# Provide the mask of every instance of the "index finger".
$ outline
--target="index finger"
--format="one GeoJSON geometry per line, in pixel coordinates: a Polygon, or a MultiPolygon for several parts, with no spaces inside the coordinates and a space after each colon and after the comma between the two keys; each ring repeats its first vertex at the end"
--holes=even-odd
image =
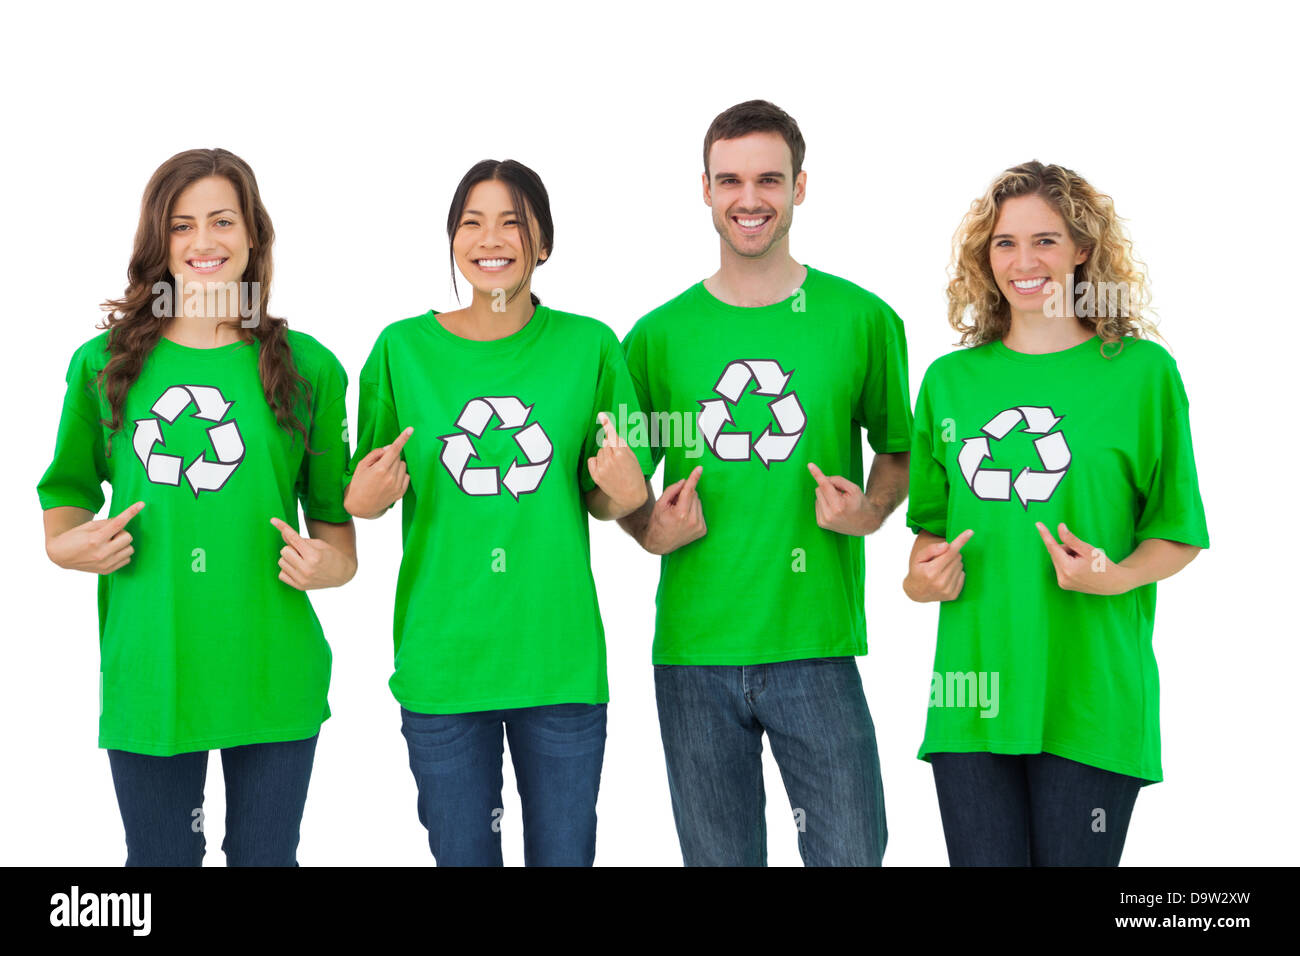
{"type": "Polygon", "coordinates": [[[605,444],[616,446],[620,444],[620,439],[609,415],[604,412],[598,412],[598,420],[603,428],[605,436],[605,444]]]}
{"type": "Polygon", "coordinates": [[[702,472],[702,466],[697,465],[692,471],[685,481],[678,498],[678,503],[682,505],[687,504],[694,493],[702,472]]]}
{"type": "Polygon", "coordinates": [[[1046,527],[1042,522],[1034,522],[1049,552],[1053,559],[1054,563],[1058,557],[1065,557],[1064,549],[1058,544],[1046,527]]]}
{"type": "Polygon", "coordinates": [[[285,522],[279,518],[273,517],[269,521],[279,530],[286,541],[291,544],[296,544],[302,540],[301,535],[285,522]]]}
{"type": "Polygon", "coordinates": [[[819,486],[824,487],[830,486],[828,479],[815,463],[809,462],[808,467],[814,478],[819,486]]]}
{"type": "Polygon", "coordinates": [[[380,460],[386,464],[391,465],[401,453],[402,449],[413,433],[413,427],[407,427],[385,448],[384,453],[380,460]]]}
{"type": "Polygon", "coordinates": [[[145,507],[144,501],[138,501],[122,511],[117,515],[107,520],[105,527],[111,534],[115,534],[123,529],[128,522],[145,507]]]}

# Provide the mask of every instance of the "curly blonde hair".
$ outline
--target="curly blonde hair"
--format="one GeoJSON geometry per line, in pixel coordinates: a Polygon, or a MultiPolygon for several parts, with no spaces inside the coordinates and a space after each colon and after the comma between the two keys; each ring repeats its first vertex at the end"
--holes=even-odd
{"type": "Polygon", "coordinates": [[[1087,259],[1075,268],[1075,287],[1096,290],[1121,290],[1122,307],[1103,310],[1101,315],[1076,317],[1079,322],[1095,331],[1101,339],[1102,354],[1125,337],[1160,337],[1151,318],[1149,283],[1144,264],[1134,256],[1132,244],[1115,212],[1111,197],[1098,191],[1069,168],[1032,161],[1006,170],[995,179],[984,195],[972,203],[954,236],[951,278],[947,286],[949,324],[961,334],[961,346],[975,346],[1004,338],[1010,328],[1010,306],[995,282],[989,259],[990,243],[1004,200],[1038,194],[1062,216],[1074,245],[1089,252],[1087,259]]]}

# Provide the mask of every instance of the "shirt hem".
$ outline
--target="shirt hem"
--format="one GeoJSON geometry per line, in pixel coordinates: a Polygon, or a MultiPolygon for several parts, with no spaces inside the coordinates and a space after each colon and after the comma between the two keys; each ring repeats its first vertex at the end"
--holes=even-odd
{"type": "Polygon", "coordinates": [[[393,696],[400,705],[410,711],[423,714],[446,715],[505,709],[516,709],[565,703],[596,704],[609,703],[609,697],[607,693],[590,695],[574,694],[531,695],[511,698],[491,698],[472,701],[451,703],[440,703],[393,696]]]}
{"type": "Polygon", "coordinates": [[[771,652],[763,654],[717,654],[673,655],[652,654],[652,664],[656,666],[695,665],[719,665],[742,666],[784,662],[825,657],[856,656],[866,656],[868,652],[865,640],[849,648],[839,647],[816,646],[771,652]]]}
{"type": "Polygon", "coordinates": [[[1136,778],[1146,784],[1162,782],[1163,777],[1159,767],[1153,772],[1130,763],[1117,761],[1084,749],[1047,740],[1037,741],[942,741],[922,744],[917,756],[928,763],[929,754],[947,752],[960,753],[985,752],[1014,755],[1027,755],[1046,753],[1083,763],[1096,768],[1136,778]]]}
{"type": "Polygon", "coordinates": [[[243,733],[181,741],[173,744],[166,744],[101,734],[98,745],[100,749],[111,749],[152,756],[167,756],[260,743],[284,742],[307,739],[319,733],[324,720],[318,722],[293,728],[253,733],[243,733]]]}

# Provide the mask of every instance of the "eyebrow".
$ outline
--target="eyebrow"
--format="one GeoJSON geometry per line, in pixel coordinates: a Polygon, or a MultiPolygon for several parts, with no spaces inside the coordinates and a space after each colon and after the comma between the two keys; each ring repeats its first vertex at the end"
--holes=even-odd
{"type": "MultiPolygon", "coordinates": [[[[209,217],[217,215],[221,213],[231,213],[237,215],[236,211],[229,209],[221,209],[208,213],[209,217]]],[[[186,215],[175,214],[172,218],[177,219],[193,219],[194,217],[186,215]]]]}
{"type": "MultiPolygon", "coordinates": [[[[482,217],[486,214],[478,210],[468,209],[463,212],[463,215],[474,215],[482,217]]],[[[516,211],[512,210],[508,210],[498,214],[502,216],[512,216],[517,215],[516,211]]]]}
{"type": "MultiPolygon", "coordinates": [[[[1062,234],[1054,231],[1048,232],[1041,232],[1033,234],[1030,238],[1049,237],[1061,238],[1062,234]]],[[[991,237],[992,239],[1009,238],[1016,238],[1010,234],[998,234],[991,237]]]]}
{"type": "MultiPolygon", "coordinates": [[[[757,174],[758,178],[763,178],[768,177],[772,178],[785,179],[785,174],[780,171],[768,171],[757,174]]],[[[713,175],[715,180],[723,178],[740,178],[739,174],[732,172],[718,172],[713,175]]]]}

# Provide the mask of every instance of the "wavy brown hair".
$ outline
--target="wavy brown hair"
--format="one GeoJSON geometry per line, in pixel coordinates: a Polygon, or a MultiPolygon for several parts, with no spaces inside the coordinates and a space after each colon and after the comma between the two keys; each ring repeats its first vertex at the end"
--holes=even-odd
{"type": "Polygon", "coordinates": [[[1010,328],[1010,305],[996,284],[989,261],[991,239],[1004,200],[1038,194],[1060,214],[1076,247],[1089,252],[1086,261],[1074,267],[1076,289],[1086,280],[1095,289],[1124,289],[1126,309],[1108,309],[1098,316],[1076,318],[1100,337],[1102,353],[1125,337],[1160,337],[1150,317],[1150,296],[1144,264],[1135,258],[1131,240],[1127,237],[1109,196],[1099,192],[1080,176],[1068,168],[1033,161],[1007,169],[995,179],[983,196],[973,202],[954,236],[951,275],[947,288],[949,324],[961,334],[961,346],[975,346],[1004,338],[1010,328]]]}
{"type": "Polygon", "coordinates": [[[172,156],[155,171],[146,186],[128,270],[128,285],[122,298],[104,302],[100,307],[110,314],[98,328],[109,330],[109,360],[97,379],[111,409],[110,432],[121,430],[126,395],[139,376],[145,359],[158,342],[181,303],[179,280],[169,273],[170,221],[178,196],[194,182],[212,176],[225,177],[235,189],[251,243],[248,264],[240,281],[257,283],[258,296],[254,302],[251,327],[234,318],[220,324],[234,326],[241,341],[259,344],[259,374],[265,397],[282,429],[308,438],[307,427],[295,408],[301,401],[304,417],[311,400],[309,383],[297,372],[287,340],[288,321],[270,316],[267,311],[272,275],[273,226],[261,199],[254,173],[245,161],[225,149],[191,149],[172,156]]]}

